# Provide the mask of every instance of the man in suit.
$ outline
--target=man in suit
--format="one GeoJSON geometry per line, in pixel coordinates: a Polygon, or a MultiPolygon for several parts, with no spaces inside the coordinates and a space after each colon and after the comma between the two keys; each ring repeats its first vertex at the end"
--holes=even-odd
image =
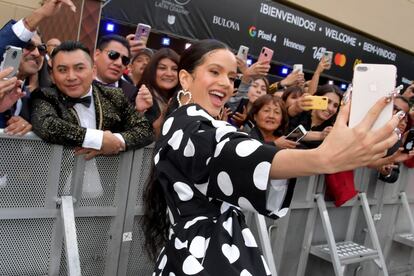
{"type": "Polygon", "coordinates": [[[152,106],[152,96],[150,92],[145,90],[138,92],[138,88],[121,78],[130,61],[130,47],[128,41],[123,37],[116,35],[107,35],[100,38],[98,42],[94,57],[96,73],[96,79],[108,86],[112,86],[121,88],[131,104],[135,107],[138,112],[143,112],[152,106]]]}
{"type": "Polygon", "coordinates": [[[32,117],[33,131],[45,141],[62,145],[80,147],[76,154],[85,154],[85,159],[90,159],[98,155],[112,155],[124,150],[139,148],[149,144],[153,139],[152,128],[148,121],[137,112],[128,102],[121,89],[106,86],[97,82],[93,82],[94,75],[93,70],[93,63],[87,48],[79,42],[73,41],[65,41],[52,52],[52,77],[56,87],[42,89],[32,95],[32,117]]]}

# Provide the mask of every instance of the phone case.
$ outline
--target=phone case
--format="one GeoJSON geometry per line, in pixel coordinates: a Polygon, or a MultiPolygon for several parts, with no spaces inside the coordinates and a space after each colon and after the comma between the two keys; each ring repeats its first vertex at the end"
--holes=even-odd
{"type": "Polygon", "coordinates": [[[147,42],[151,31],[151,26],[147,25],[148,24],[139,23],[137,26],[136,32],[135,35],[135,40],[140,40],[146,45],[147,42]]]}
{"type": "Polygon", "coordinates": [[[266,47],[263,47],[261,50],[258,60],[258,62],[266,61],[266,62],[270,63],[271,59],[272,61],[273,54],[273,50],[270,49],[266,47]]]}
{"type": "Polygon", "coordinates": [[[301,64],[294,64],[293,67],[293,71],[296,71],[303,72],[303,65],[301,64]]]}
{"type": "MultiPolygon", "coordinates": [[[[358,64],[354,69],[352,98],[349,125],[350,127],[354,127],[363,120],[370,108],[382,97],[386,96],[395,89],[396,81],[396,74],[397,70],[394,65],[386,64],[358,64]]],[[[374,130],[382,127],[391,119],[393,110],[393,104],[391,101],[383,110],[378,117],[372,128],[374,130]]]]}
{"type": "Polygon", "coordinates": [[[305,109],[303,110],[326,110],[328,107],[328,98],[324,96],[306,96],[306,98],[311,98],[312,100],[312,106],[305,109]]]}
{"type": "Polygon", "coordinates": [[[403,147],[404,148],[402,152],[404,153],[408,153],[410,151],[414,149],[414,129],[410,129],[408,132],[406,140],[403,147]]]}
{"type": "Polygon", "coordinates": [[[332,64],[333,54],[333,52],[331,51],[325,51],[324,54],[324,56],[326,60],[329,64],[329,67],[326,69],[330,69],[332,64]]]}
{"type": "Polygon", "coordinates": [[[293,141],[298,142],[304,138],[306,136],[307,132],[305,128],[301,125],[299,125],[289,133],[286,137],[286,139],[293,141]]]}
{"type": "Polygon", "coordinates": [[[13,71],[5,78],[11,78],[13,77],[17,74],[21,59],[22,53],[22,49],[17,47],[11,46],[6,46],[6,49],[3,55],[3,60],[0,66],[0,70],[3,70],[9,67],[13,67],[13,71]]]}
{"type": "Polygon", "coordinates": [[[249,49],[247,46],[241,45],[240,46],[237,54],[237,58],[238,57],[241,59],[246,61],[247,59],[247,57],[249,49]]]}

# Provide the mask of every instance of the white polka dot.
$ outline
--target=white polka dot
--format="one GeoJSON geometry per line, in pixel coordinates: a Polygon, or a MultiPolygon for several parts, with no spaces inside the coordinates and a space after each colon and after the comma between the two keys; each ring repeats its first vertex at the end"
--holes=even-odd
{"type": "Polygon", "coordinates": [[[216,128],[224,127],[228,125],[230,125],[226,122],[221,120],[213,120],[212,123],[212,125],[216,128]]]}
{"type": "Polygon", "coordinates": [[[223,202],[220,208],[220,210],[221,214],[225,213],[230,207],[231,205],[226,202],[223,202]]]}
{"type": "Polygon", "coordinates": [[[184,156],[187,157],[193,157],[195,154],[195,148],[193,143],[190,138],[184,150],[184,156]]]}
{"type": "Polygon", "coordinates": [[[191,106],[187,108],[187,115],[190,116],[201,116],[211,121],[215,120],[208,114],[208,113],[203,110],[198,110],[197,111],[196,106],[191,106]]]}
{"type": "Polygon", "coordinates": [[[258,247],[254,237],[250,230],[251,229],[246,228],[242,230],[242,234],[244,239],[245,245],[248,247],[258,247]]]}
{"type": "Polygon", "coordinates": [[[188,275],[194,275],[198,273],[204,269],[202,265],[199,263],[195,257],[190,255],[184,260],[182,268],[183,272],[188,275]]]}
{"type": "Polygon", "coordinates": [[[217,144],[215,151],[214,156],[215,157],[219,156],[225,144],[229,141],[231,140],[228,138],[226,138],[226,139],[217,144]]]}
{"type": "Polygon", "coordinates": [[[183,248],[187,248],[188,244],[188,241],[182,242],[177,238],[175,238],[174,243],[175,248],[178,250],[182,249],[183,248]]]}
{"type": "Polygon", "coordinates": [[[245,269],[240,273],[240,276],[253,276],[250,272],[245,269]]]}
{"type": "Polygon", "coordinates": [[[262,162],[258,164],[254,170],[253,175],[253,181],[255,186],[260,190],[266,190],[268,185],[269,176],[271,165],[271,163],[267,162],[262,162]]]}
{"type": "Polygon", "coordinates": [[[154,163],[155,165],[159,162],[160,156],[160,154],[161,148],[154,157],[154,163]]]}
{"type": "Polygon", "coordinates": [[[162,258],[160,263],[159,264],[158,269],[163,270],[167,262],[167,257],[165,254],[162,258]]]}
{"type": "Polygon", "coordinates": [[[207,219],[207,217],[203,216],[199,216],[201,217],[197,217],[192,220],[187,222],[184,226],[184,229],[187,229],[196,223],[196,222],[207,219]]]}
{"type": "Polygon", "coordinates": [[[271,273],[266,261],[263,256],[262,254],[261,256],[261,260],[262,258],[263,263],[266,273],[266,275],[271,275],[271,273]]]}
{"type": "Polygon", "coordinates": [[[289,208],[284,208],[279,210],[275,213],[275,214],[280,218],[285,216],[289,210],[289,208]]]}
{"type": "Polygon", "coordinates": [[[195,257],[198,258],[202,258],[205,256],[206,250],[206,240],[204,237],[200,236],[196,236],[191,242],[189,249],[190,253],[195,257]]]}
{"type": "Polygon", "coordinates": [[[240,142],[236,147],[236,154],[241,157],[245,157],[248,156],[253,153],[256,149],[262,145],[259,141],[255,140],[247,140],[240,142]]]}
{"type": "Polygon", "coordinates": [[[256,212],[257,214],[257,212],[253,206],[248,199],[244,198],[245,197],[240,197],[238,201],[238,205],[243,209],[249,211],[256,212]]]}
{"type": "Polygon", "coordinates": [[[217,177],[217,182],[220,189],[226,196],[229,196],[233,194],[233,185],[230,176],[225,172],[223,171],[219,173],[217,177]]]}
{"type": "Polygon", "coordinates": [[[208,181],[207,183],[201,184],[194,184],[194,185],[202,194],[207,195],[208,181]]]}
{"type": "Polygon", "coordinates": [[[178,195],[179,199],[183,201],[188,201],[192,199],[194,194],[190,186],[182,182],[176,182],[173,186],[173,187],[175,191],[178,195]]]}
{"type": "Polygon", "coordinates": [[[168,143],[174,150],[177,150],[179,147],[181,143],[183,136],[183,131],[181,130],[177,130],[172,136],[169,140],[168,143]]]}
{"type": "Polygon", "coordinates": [[[170,222],[173,226],[174,224],[174,218],[172,213],[169,207],[167,207],[167,211],[169,216],[170,222]]]}
{"type": "Polygon", "coordinates": [[[233,126],[228,126],[230,125],[222,127],[221,127],[216,130],[216,141],[219,142],[225,135],[229,133],[235,132],[238,130],[233,126]]]}
{"type": "Polygon", "coordinates": [[[162,130],[162,135],[164,135],[165,136],[169,131],[171,127],[174,120],[174,119],[175,118],[171,117],[169,118],[164,122],[162,130]]]}
{"type": "Polygon", "coordinates": [[[169,241],[171,239],[174,233],[171,227],[169,230],[169,241]]]}
{"type": "Polygon", "coordinates": [[[223,244],[221,249],[223,254],[228,260],[230,263],[231,264],[238,260],[240,256],[240,252],[236,245],[233,244],[231,247],[229,244],[223,244]]]}
{"type": "Polygon", "coordinates": [[[208,165],[211,159],[211,157],[209,157],[206,161],[206,165],[208,165]]]}
{"type": "Polygon", "coordinates": [[[222,224],[224,229],[228,232],[231,237],[232,235],[232,230],[233,222],[232,217],[229,217],[226,221],[222,222],[224,223],[222,224]]]}
{"type": "Polygon", "coordinates": [[[170,271],[169,276],[175,276],[175,275],[172,271],[171,273],[170,271]]]}

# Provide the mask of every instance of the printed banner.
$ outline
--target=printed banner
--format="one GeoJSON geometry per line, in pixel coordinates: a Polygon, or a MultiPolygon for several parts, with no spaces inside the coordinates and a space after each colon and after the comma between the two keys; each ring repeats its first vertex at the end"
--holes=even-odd
{"type": "Polygon", "coordinates": [[[236,50],[242,45],[249,47],[249,55],[257,57],[262,47],[266,46],[274,50],[273,61],[291,66],[295,64],[303,64],[305,70],[314,71],[325,49],[334,52],[332,69],[323,73],[349,82],[352,78],[353,67],[359,63],[371,63],[394,64],[398,67],[398,76],[397,83],[407,83],[414,79],[414,59],[414,55],[408,53],[370,39],[284,5],[267,0],[211,0],[207,1],[195,0],[141,0],[133,6],[130,0],[117,0],[109,3],[103,10],[103,17],[131,24],[144,23],[151,25],[153,29],[169,34],[173,34],[191,39],[215,38],[224,42],[236,50]]]}

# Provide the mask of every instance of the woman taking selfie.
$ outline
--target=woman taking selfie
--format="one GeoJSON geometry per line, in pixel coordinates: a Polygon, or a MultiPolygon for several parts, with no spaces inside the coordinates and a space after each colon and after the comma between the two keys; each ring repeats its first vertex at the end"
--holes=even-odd
{"type": "Polygon", "coordinates": [[[154,168],[152,180],[146,188],[144,226],[147,247],[154,256],[158,255],[154,275],[270,275],[261,252],[245,222],[242,210],[254,211],[275,219],[283,215],[286,209],[284,203],[267,202],[268,180],[342,171],[371,164],[379,164],[386,149],[395,143],[397,136],[393,131],[398,123],[397,115],[378,131],[370,131],[371,126],[379,113],[387,103],[385,98],[377,103],[362,123],[353,129],[346,127],[350,104],[344,105],[330,134],[318,148],[309,150],[280,150],[251,138],[226,122],[213,119],[233,93],[233,83],[237,73],[235,56],[223,43],[213,40],[204,40],[194,44],[183,53],[179,65],[179,81],[182,88],[170,107],[161,131],[161,136],[155,147],[154,168]]]}

